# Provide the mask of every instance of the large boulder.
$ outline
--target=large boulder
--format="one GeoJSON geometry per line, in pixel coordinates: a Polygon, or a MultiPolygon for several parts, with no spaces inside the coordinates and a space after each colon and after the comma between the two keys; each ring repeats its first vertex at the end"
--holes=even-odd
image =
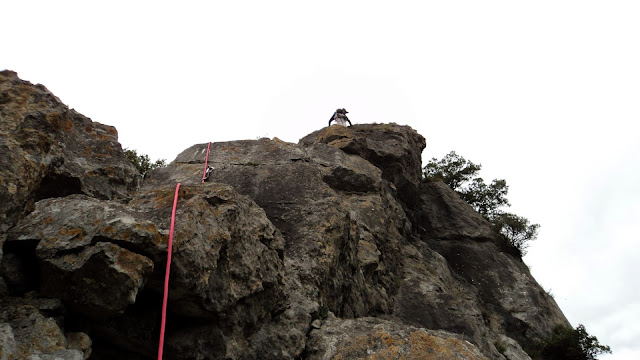
{"type": "MultiPolygon", "coordinates": [[[[410,225],[388,182],[384,185],[380,170],[361,158],[320,143],[305,147],[276,140],[261,139],[212,144],[208,162],[215,167],[209,181],[226,183],[234,186],[236,190],[254,199],[284,236],[286,243],[284,256],[289,276],[296,277],[305,294],[321,293],[320,297],[312,300],[342,316],[352,317],[390,312],[391,306],[389,295],[393,290],[400,261],[397,251],[385,251],[398,246],[398,242],[410,231],[410,225]]],[[[198,144],[184,151],[166,168],[154,171],[145,186],[169,182],[200,183],[207,144],[198,144]]]]}
{"type": "Polygon", "coordinates": [[[422,150],[426,147],[426,139],[409,127],[391,123],[389,124],[364,124],[347,127],[337,126],[332,126],[313,132],[300,140],[300,144],[306,147],[316,143],[323,143],[342,150],[346,153],[357,155],[382,170],[383,178],[393,183],[398,193],[399,198],[406,204],[413,208],[417,205],[418,191],[422,172],[421,159],[422,150]]]}
{"type": "MultiPolygon", "coordinates": [[[[390,313],[394,307],[392,297],[396,290],[402,261],[398,249],[404,236],[409,236],[411,226],[400,203],[396,200],[393,185],[383,179],[381,170],[362,158],[321,143],[311,144],[306,147],[277,140],[262,139],[211,144],[209,162],[215,169],[208,181],[230,184],[239,192],[254,199],[285,238],[284,259],[289,310],[276,319],[269,327],[270,331],[260,331],[260,337],[252,338],[252,344],[264,344],[256,350],[266,358],[294,358],[302,352],[305,335],[309,329],[311,321],[327,310],[348,318],[390,313]],[[275,339],[283,346],[268,345],[275,339]]],[[[171,183],[200,184],[208,144],[198,144],[182,152],[168,167],[154,171],[145,183],[145,187],[171,183]]]]}
{"type": "MultiPolygon", "coordinates": [[[[62,197],[72,194],[83,194],[102,199],[130,199],[140,179],[139,173],[131,163],[127,161],[117,140],[117,132],[114,127],[97,123],[69,108],[42,85],[34,85],[18,78],[16,72],[0,70],[0,248],[4,239],[4,234],[20,218],[33,209],[35,201],[48,198],[62,197]]],[[[0,262],[2,254],[0,249],[0,262]]]]}
{"type": "Polygon", "coordinates": [[[419,231],[424,234],[430,239],[437,240],[468,239],[479,241],[490,241],[496,239],[497,235],[487,220],[476,211],[446,184],[438,180],[421,183],[420,188],[419,231]]]}
{"type": "MultiPolygon", "coordinates": [[[[50,314],[54,313],[60,315],[62,310],[59,302],[53,301],[28,301],[21,303],[15,299],[1,299],[0,304],[0,359],[4,360],[25,359],[35,359],[85,360],[84,353],[90,351],[90,344],[85,344],[84,349],[77,349],[72,340],[71,346],[56,318],[44,315],[45,311],[50,314]]],[[[77,333],[69,337],[72,339],[78,336],[86,336],[86,334],[77,333]]]]}
{"type": "MultiPolygon", "coordinates": [[[[93,332],[106,341],[131,350],[151,352],[154,339],[147,337],[157,326],[161,296],[156,297],[155,305],[148,304],[151,300],[148,295],[138,302],[137,295],[143,291],[161,294],[167,246],[167,237],[174,192],[174,187],[156,187],[139,192],[129,205],[77,195],[39,201],[33,212],[17,224],[9,234],[8,245],[36,242],[35,253],[41,267],[39,294],[62,299],[75,314],[93,320],[93,332]],[[136,302],[150,305],[155,311],[143,313],[136,326],[146,327],[143,332],[129,330],[131,323],[125,320],[127,309],[140,310],[136,302]]],[[[204,326],[212,330],[223,328],[232,330],[216,340],[225,348],[237,342],[237,333],[243,333],[253,326],[257,328],[283,308],[283,239],[260,209],[249,199],[236,193],[228,185],[208,184],[204,186],[183,186],[180,192],[174,239],[169,300],[169,313],[176,322],[167,328],[168,347],[176,347],[182,335],[204,326]],[[184,326],[191,321],[193,326],[184,326]]],[[[191,358],[198,349],[191,347],[190,352],[180,351],[186,358],[191,358]]]]}
{"type": "Polygon", "coordinates": [[[367,317],[357,319],[345,320],[333,318],[325,320],[318,329],[311,332],[307,351],[307,359],[314,360],[343,359],[407,359],[488,360],[476,346],[465,340],[463,336],[443,331],[434,331],[416,327],[400,322],[367,317]]]}
{"type": "Polygon", "coordinates": [[[153,262],[147,257],[126,249],[129,242],[133,243],[148,240],[160,241],[160,236],[157,232],[149,233],[146,223],[133,217],[131,212],[126,206],[116,202],[99,200],[82,195],[73,195],[62,198],[42,200],[36,204],[36,209],[16,225],[9,234],[8,246],[19,247],[19,243],[36,243],[35,252],[40,264],[40,291],[42,295],[61,298],[75,310],[90,316],[123,313],[127,306],[134,303],[137,295],[154,266],[153,262]],[[125,230],[130,234],[121,237],[125,230]]]}
{"type": "Polygon", "coordinates": [[[514,255],[513,247],[505,245],[506,240],[503,236],[493,231],[490,224],[454,191],[441,181],[430,181],[421,185],[421,204],[419,217],[422,221],[420,229],[421,237],[427,244],[445,260],[448,267],[465,288],[465,294],[474,294],[482,312],[482,318],[487,328],[498,334],[503,334],[524,344],[542,340],[558,325],[571,326],[554,299],[537,283],[520,257],[514,255]]]}
{"type": "Polygon", "coordinates": [[[208,165],[215,167],[206,182],[202,181],[208,144],[196,144],[184,150],[169,166],[155,170],[141,185],[138,171],[125,159],[114,128],[96,123],[68,108],[42,86],[22,81],[12,72],[0,72],[0,246],[0,359],[148,359],[156,357],[172,207],[177,183],[181,183],[178,198],[168,299],[165,357],[169,359],[316,359],[374,357],[378,358],[529,359],[521,345],[546,337],[556,324],[569,325],[554,300],[537,284],[522,261],[484,219],[442,182],[422,181],[421,153],[425,146],[424,138],[408,126],[393,124],[363,124],[323,128],[292,144],[274,138],[211,143],[208,165]]]}

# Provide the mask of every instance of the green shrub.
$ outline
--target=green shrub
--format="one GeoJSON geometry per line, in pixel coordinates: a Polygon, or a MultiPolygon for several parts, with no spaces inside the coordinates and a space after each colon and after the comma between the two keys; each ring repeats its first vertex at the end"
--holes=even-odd
{"type": "Polygon", "coordinates": [[[478,175],[482,165],[477,165],[452,151],[440,160],[433,157],[423,169],[423,176],[426,181],[435,180],[441,180],[459,194],[461,198],[468,203],[491,223],[497,232],[503,235],[505,242],[500,246],[504,251],[513,255],[522,257],[526,252],[529,242],[537,238],[540,224],[530,224],[529,220],[511,213],[504,212],[501,208],[511,206],[507,199],[508,187],[504,179],[495,179],[488,185],[478,175]]]}
{"type": "Polygon", "coordinates": [[[598,339],[594,336],[588,334],[584,326],[581,323],[575,330],[567,326],[559,325],[553,329],[552,334],[546,339],[540,342],[533,344],[527,348],[525,350],[533,360],[596,360],[598,355],[605,353],[612,353],[610,347],[605,345],[600,345],[598,339]]]}
{"type": "Polygon", "coordinates": [[[140,173],[143,178],[146,178],[152,170],[166,166],[166,160],[156,160],[155,162],[151,162],[149,156],[145,154],[138,154],[136,150],[124,148],[124,152],[125,156],[136,168],[140,173]]]}

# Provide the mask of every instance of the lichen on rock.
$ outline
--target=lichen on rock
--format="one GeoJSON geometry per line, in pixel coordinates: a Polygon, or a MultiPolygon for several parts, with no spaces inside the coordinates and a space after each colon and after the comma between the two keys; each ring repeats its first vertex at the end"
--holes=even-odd
{"type": "Polygon", "coordinates": [[[409,127],[392,123],[323,128],[302,138],[297,144],[270,138],[212,143],[208,161],[215,169],[203,184],[202,171],[208,144],[195,144],[179,154],[167,167],[156,169],[143,182],[123,154],[115,128],[97,123],[69,109],[43,86],[22,81],[10,70],[0,73],[0,197],[0,360],[33,358],[154,359],[157,347],[170,221],[176,183],[180,182],[168,298],[165,356],[171,359],[339,359],[356,358],[529,359],[520,345],[546,337],[557,324],[569,324],[553,299],[539,286],[520,259],[501,249],[499,236],[484,219],[442,182],[424,182],[421,177],[421,156],[426,139],[409,127]]]}

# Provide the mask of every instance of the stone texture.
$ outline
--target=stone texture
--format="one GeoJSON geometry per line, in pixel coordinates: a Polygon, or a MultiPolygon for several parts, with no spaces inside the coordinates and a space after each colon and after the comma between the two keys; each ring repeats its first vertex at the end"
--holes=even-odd
{"type": "Polygon", "coordinates": [[[181,182],[173,247],[165,351],[166,359],[287,359],[364,358],[529,359],[520,345],[546,336],[556,324],[569,324],[555,302],[534,280],[526,267],[484,219],[442,182],[422,182],[420,157],[426,140],[409,127],[395,124],[363,124],[319,129],[294,145],[275,138],[212,143],[209,164],[215,168],[206,184],[201,182],[207,144],[195,144],[184,151],[167,167],[155,170],[138,188],[139,175],[124,157],[113,128],[96,123],[68,108],[41,85],[32,85],[8,71],[0,73],[0,197],[0,345],[0,359],[150,359],[156,356],[170,218],[176,183],[181,182]]]}
{"type": "MultiPolygon", "coordinates": [[[[394,197],[392,186],[381,178],[381,170],[360,158],[323,144],[312,144],[307,148],[275,140],[261,139],[257,141],[237,141],[212,145],[209,161],[217,167],[209,181],[231,184],[238,191],[253,198],[265,211],[272,223],[279,228],[285,239],[284,261],[289,280],[287,284],[291,311],[274,321],[273,328],[285,329],[301,342],[309,329],[312,315],[325,308],[341,316],[351,317],[389,313],[392,309],[391,296],[394,292],[401,260],[397,250],[404,234],[410,234],[410,224],[401,206],[394,197]],[[232,163],[225,163],[226,159],[233,159],[232,163]]],[[[145,183],[145,187],[178,181],[187,184],[199,182],[201,177],[203,150],[207,145],[202,143],[184,151],[167,168],[156,170],[145,183]]],[[[273,353],[272,358],[281,358],[283,353],[295,358],[302,350],[298,342],[273,353]]],[[[273,333],[260,332],[269,339],[274,338],[273,333]]],[[[262,343],[266,340],[254,338],[253,342],[262,343]]]]}
{"type": "Polygon", "coordinates": [[[441,240],[470,239],[480,241],[488,241],[496,238],[496,234],[492,230],[491,225],[477,212],[468,204],[460,198],[458,194],[441,181],[436,180],[423,183],[420,187],[420,193],[421,205],[419,215],[420,225],[420,232],[425,233],[430,239],[441,240]]]}
{"type": "Polygon", "coordinates": [[[488,360],[477,347],[456,335],[442,331],[431,331],[394,321],[385,320],[377,318],[364,317],[352,320],[332,319],[325,321],[321,329],[311,331],[306,358],[312,360],[345,359],[441,359],[445,360],[464,359],[488,360]]]}
{"type": "Polygon", "coordinates": [[[123,206],[114,202],[111,207],[101,201],[81,195],[74,195],[59,199],[49,199],[38,202],[35,211],[19,222],[9,235],[11,242],[38,241],[35,252],[41,266],[41,295],[60,298],[77,310],[89,316],[124,312],[127,305],[134,303],[138,292],[144,284],[144,279],[153,271],[153,262],[147,258],[105,240],[110,229],[118,225],[118,221],[134,223],[132,218],[126,218],[126,212],[120,211],[123,206]]]}
{"type": "MultiPolygon", "coordinates": [[[[83,195],[71,195],[64,198],[43,200],[37,203],[35,211],[19,222],[9,234],[8,244],[38,241],[35,253],[40,262],[42,284],[40,294],[59,297],[75,312],[96,320],[94,331],[126,348],[149,351],[153,348],[147,335],[127,330],[132,324],[124,319],[112,318],[118,314],[124,314],[144,285],[150,291],[160,292],[167,247],[167,224],[173,203],[174,187],[152,187],[140,191],[128,206],[112,201],[94,199],[83,195]],[[154,265],[161,270],[153,274],[154,265]]],[[[215,322],[209,329],[216,329],[222,326],[241,332],[268,319],[283,307],[283,239],[261,210],[249,199],[236,193],[228,185],[210,184],[203,186],[183,186],[180,191],[180,203],[176,221],[181,225],[176,231],[174,237],[169,310],[181,323],[194,319],[199,329],[202,321],[215,322]]],[[[146,332],[153,331],[158,322],[148,318],[159,319],[159,313],[144,314],[135,325],[147,325],[146,332]]],[[[170,349],[174,341],[169,327],[167,344],[170,349]]],[[[187,358],[198,355],[193,352],[183,352],[187,358]]],[[[224,334],[233,342],[233,334],[224,334]]],[[[180,328],[182,333],[189,333],[189,329],[180,328]]]]}
{"type": "Polygon", "coordinates": [[[83,356],[82,352],[78,350],[58,350],[53,352],[45,354],[40,353],[36,352],[28,356],[26,360],[82,360],[83,356]]]}
{"type": "Polygon", "coordinates": [[[133,165],[127,161],[117,140],[116,128],[94,122],[66,106],[42,85],[34,85],[18,78],[16,73],[11,71],[0,71],[0,155],[0,234],[6,232],[22,215],[32,210],[34,202],[41,199],[80,193],[103,199],[129,199],[139,180],[139,175],[133,165]]]}
{"type": "Polygon", "coordinates": [[[403,280],[399,284],[399,290],[394,302],[394,315],[406,322],[429,329],[441,329],[464,335],[466,339],[471,340],[488,352],[493,352],[491,346],[490,335],[484,323],[482,306],[477,295],[477,290],[467,286],[457,280],[456,275],[452,273],[445,259],[423,243],[418,243],[414,245],[407,245],[403,250],[405,262],[403,280]]]}
{"type": "Polygon", "coordinates": [[[67,341],[67,348],[71,350],[77,350],[81,351],[84,360],[88,359],[90,356],[92,351],[91,348],[92,342],[89,336],[82,332],[74,332],[65,334],[67,341]]]}
{"type": "Polygon", "coordinates": [[[381,169],[383,178],[393,183],[401,200],[410,207],[417,205],[418,191],[422,172],[421,159],[421,154],[426,145],[425,138],[409,127],[391,123],[389,124],[365,124],[348,127],[330,127],[319,130],[308,135],[300,140],[300,144],[307,146],[317,143],[323,143],[342,150],[349,154],[355,154],[381,169]]]}
{"type": "Polygon", "coordinates": [[[0,360],[8,360],[9,356],[13,355],[16,351],[16,344],[15,337],[13,333],[13,329],[11,328],[10,324],[6,323],[0,323],[0,360]]]}
{"type": "Polygon", "coordinates": [[[496,342],[496,343],[500,345],[505,349],[501,353],[506,360],[519,359],[530,360],[529,355],[523,350],[518,342],[502,334],[496,342]]]}
{"type": "Polygon", "coordinates": [[[8,359],[26,359],[39,354],[52,354],[57,352],[66,350],[66,340],[61,329],[53,318],[46,317],[41,314],[38,309],[30,305],[12,305],[4,303],[0,312],[0,329],[2,329],[0,336],[0,341],[7,345],[0,353],[4,357],[8,359]]]}
{"type": "Polygon", "coordinates": [[[473,243],[459,239],[458,241],[439,242],[435,244],[434,249],[443,255],[453,272],[464,279],[467,284],[471,284],[477,291],[479,302],[484,304],[485,311],[492,315],[487,315],[487,322],[490,327],[521,342],[544,338],[557,325],[568,325],[568,322],[553,299],[544,291],[530,274],[528,268],[520,260],[501,252],[493,243],[473,243]]]}

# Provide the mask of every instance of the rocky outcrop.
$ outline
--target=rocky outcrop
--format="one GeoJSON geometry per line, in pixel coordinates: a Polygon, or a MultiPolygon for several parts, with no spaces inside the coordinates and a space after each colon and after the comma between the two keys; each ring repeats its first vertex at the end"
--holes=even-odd
{"type": "MultiPolygon", "coordinates": [[[[157,313],[137,314],[141,334],[132,333],[126,310],[145,305],[147,294],[138,299],[140,292],[160,293],[167,247],[165,221],[173,201],[173,189],[160,187],[141,191],[128,205],[76,195],[39,201],[34,211],[16,225],[9,233],[8,245],[19,247],[22,242],[36,242],[35,254],[40,270],[37,288],[40,295],[61,299],[69,310],[83,319],[90,319],[91,325],[86,331],[105,335],[117,345],[150,357],[154,349],[149,335],[157,329],[157,313]],[[163,270],[152,273],[154,268],[163,270]]],[[[180,195],[183,200],[176,218],[182,226],[176,231],[172,263],[171,306],[176,322],[197,324],[197,329],[208,334],[218,331],[221,336],[211,339],[207,334],[206,341],[218,341],[225,345],[225,337],[231,338],[278,312],[283,308],[282,238],[260,209],[248,198],[238,195],[228,186],[218,184],[206,187],[183,186],[180,195]],[[233,330],[230,334],[222,334],[221,326],[233,330]]],[[[193,348],[191,343],[184,345],[178,339],[189,333],[188,342],[201,343],[205,340],[189,327],[168,342],[168,346],[193,348]]]]}
{"type": "Polygon", "coordinates": [[[528,359],[520,346],[548,335],[555,324],[568,324],[555,302],[537,284],[520,258],[513,255],[487,222],[442,182],[422,182],[420,157],[426,140],[409,127],[393,124],[334,126],[315,131],[294,145],[276,138],[212,143],[208,163],[215,168],[207,182],[201,183],[207,144],[197,144],[185,150],[167,167],[155,170],[141,185],[134,168],[125,160],[114,129],[94,122],[68,109],[43,87],[24,82],[11,72],[2,72],[0,87],[3,150],[0,163],[14,166],[0,171],[3,256],[0,261],[0,359],[54,358],[147,359],[156,357],[170,217],[177,182],[181,183],[176,216],[165,347],[165,359],[336,359],[365,358],[528,359]]]}
{"type": "Polygon", "coordinates": [[[415,327],[395,321],[384,320],[377,318],[365,317],[365,318],[341,320],[336,318],[325,321],[319,329],[314,329],[310,334],[307,348],[306,357],[313,360],[330,359],[361,359],[366,358],[383,359],[449,359],[472,360],[488,360],[473,344],[464,340],[463,336],[457,335],[443,331],[433,331],[415,327]]]}
{"type": "Polygon", "coordinates": [[[0,302],[2,310],[0,314],[0,359],[50,359],[81,360],[86,359],[85,355],[91,347],[82,349],[78,347],[74,339],[83,336],[89,341],[88,336],[80,333],[64,334],[54,317],[45,316],[44,313],[61,315],[61,302],[57,300],[28,298],[19,300],[3,298],[0,302]]]}
{"type": "Polygon", "coordinates": [[[299,144],[306,146],[316,143],[323,143],[342,150],[348,154],[355,154],[382,170],[382,177],[393,184],[399,197],[404,204],[415,207],[419,198],[418,190],[422,173],[421,154],[426,145],[425,138],[413,131],[406,131],[407,127],[402,126],[393,124],[356,125],[348,128],[336,126],[314,132],[301,139],[299,144]]]}
{"type": "Polygon", "coordinates": [[[126,199],[130,197],[140,178],[133,164],[127,161],[117,140],[117,132],[114,127],[96,123],[66,106],[42,85],[33,85],[18,78],[16,73],[11,71],[0,71],[0,162],[0,235],[0,247],[4,241],[4,235],[19,218],[32,211],[36,201],[48,198],[62,197],[72,194],[84,194],[101,199],[126,199]]]}

